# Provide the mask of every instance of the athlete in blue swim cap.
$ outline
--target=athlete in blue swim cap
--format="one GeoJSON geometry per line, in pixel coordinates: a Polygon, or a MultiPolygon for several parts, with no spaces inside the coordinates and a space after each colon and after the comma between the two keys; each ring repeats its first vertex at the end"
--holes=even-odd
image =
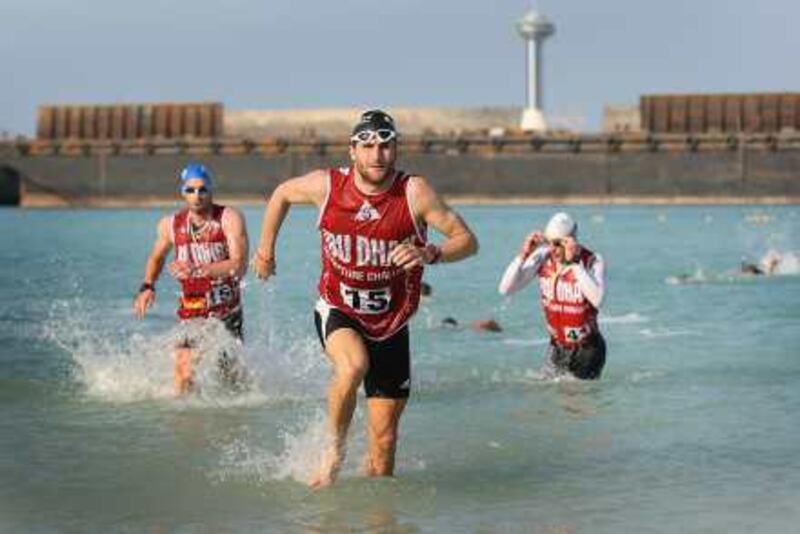
{"type": "MultiPolygon", "coordinates": [[[[203,164],[193,163],[183,168],[179,174],[181,194],[185,203],[177,213],[163,218],[158,224],[158,236],[146,264],[143,280],[134,302],[134,313],[141,319],[156,300],[155,285],[165,264],[169,250],[175,250],[175,259],[167,265],[168,270],[181,286],[178,315],[181,322],[220,320],[236,339],[242,337],[242,310],[239,284],[247,269],[248,242],[245,221],[239,210],[214,203],[212,192],[212,173],[203,164]]],[[[183,334],[176,347],[174,381],[176,394],[191,392],[194,385],[193,369],[197,356],[197,340],[183,334]]],[[[217,362],[224,379],[234,383],[243,378],[243,371],[224,349],[217,362]]]]}

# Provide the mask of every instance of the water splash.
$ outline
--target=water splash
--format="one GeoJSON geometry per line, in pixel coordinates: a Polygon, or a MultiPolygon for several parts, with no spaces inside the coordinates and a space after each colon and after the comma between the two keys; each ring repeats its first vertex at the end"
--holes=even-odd
{"type": "Polygon", "coordinates": [[[600,324],[637,324],[649,322],[649,318],[636,312],[633,312],[621,315],[600,315],[599,320],[600,324]]]}
{"type": "Polygon", "coordinates": [[[259,445],[253,445],[257,440],[246,426],[235,434],[212,444],[220,450],[220,460],[218,468],[209,473],[209,477],[217,482],[236,481],[262,485],[270,481],[291,480],[304,484],[308,482],[321,460],[328,436],[324,412],[320,409],[300,422],[296,428],[285,428],[280,430],[282,445],[277,453],[271,451],[259,445]]]}
{"type": "Polygon", "coordinates": [[[691,335],[698,335],[698,332],[689,329],[675,328],[661,327],[659,328],[647,328],[639,330],[639,333],[646,338],[658,338],[681,337],[685,337],[691,335]]]}
{"type": "Polygon", "coordinates": [[[550,338],[507,338],[500,341],[505,345],[525,347],[545,346],[550,343],[550,338]]]}
{"type": "Polygon", "coordinates": [[[672,285],[702,284],[709,281],[709,277],[702,268],[698,268],[692,274],[681,273],[683,274],[669,276],[665,279],[665,283],[672,285]]]}
{"type": "Polygon", "coordinates": [[[685,285],[715,283],[734,283],[749,282],[763,278],[770,278],[776,276],[795,276],[800,274],[800,256],[793,251],[782,251],[775,249],[770,249],[755,263],[747,260],[744,256],[739,269],[720,272],[706,272],[703,268],[698,268],[692,274],[685,273],[669,276],[665,279],[665,283],[672,285],[685,285]]]}
{"type": "Polygon", "coordinates": [[[172,367],[170,358],[169,335],[165,334],[146,336],[140,334],[109,331],[105,332],[101,322],[95,322],[81,300],[55,302],[50,312],[50,316],[43,329],[44,337],[70,355],[75,365],[75,380],[83,386],[88,396],[112,402],[128,402],[146,399],[160,399],[174,396],[172,385],[172,367]]]}
{"type": "Polygon", "coordinates": [[[769,249],[760,260],[760,265],[765,272],[770,272],[774,275],[779,275],[788,276],[800,274],[800,256],[792,251],[781,251],[774,249],[769,249]]]}
{"type": "Polygon", "coordinates": [[[186,323],[176,323],[168,330],[155,333],[141,330],[145,325],[132,321],[129,315],[122,316],[92,311],[79,300],[56,302],[43,329],[44,337],[67,353],[75,364],[74,378],[89,398],[109,402],[125,403],[149,400],[174,399],[173,372],[173,355],[176,345],[187,338],[193,340],[199,357],[195,367],[196,391],[181,400],[183,406],[196,407],[244,406],[298,399],[317,399],[322,395],[326,374],[326,367],[318,346],[311,336],[295,335],[287,331],[285,337],[269,336],[267,332],[255,332],[251,340],[243,345],[229,333],[220,321],[190,321],[186,323]],[[223,352],[234,359],[244,369],[245,379],[234,388],[221,377],[218,361],[223,352]]]}

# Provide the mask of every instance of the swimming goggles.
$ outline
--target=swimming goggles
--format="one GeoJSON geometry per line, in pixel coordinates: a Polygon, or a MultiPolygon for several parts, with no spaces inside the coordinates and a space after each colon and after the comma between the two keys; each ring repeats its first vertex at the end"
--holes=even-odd
{"type": "Polygon", "coordinates": [[[376,142],[380,144],[387,143],[396,138],[397,136],[396,131],[388,128],[383,128],[379,129],[368,129],[362,130],[352,135],[351,142],[363,144],[371,144],[376,142]]]}
{"type": "Polygon", "coordinates": [[[208,194],[209,190],[206,186],[195,187],[187,186],[182,189],[183,194],[192,194],[196,193],[200,195],[208,194]]]}

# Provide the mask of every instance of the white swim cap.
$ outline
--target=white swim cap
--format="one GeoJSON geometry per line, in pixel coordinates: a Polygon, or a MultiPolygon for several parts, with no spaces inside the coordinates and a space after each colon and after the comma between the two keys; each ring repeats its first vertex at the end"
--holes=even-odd
{"type": "Polygon", "coordinates": [[[575,236],[577,229],[577,225],[573,219],[568,214],[563,212],[559,212],[552,217],[547,224],[544,231],[545,238],[549,240],[562,239],[568,236],[575,236]]]}

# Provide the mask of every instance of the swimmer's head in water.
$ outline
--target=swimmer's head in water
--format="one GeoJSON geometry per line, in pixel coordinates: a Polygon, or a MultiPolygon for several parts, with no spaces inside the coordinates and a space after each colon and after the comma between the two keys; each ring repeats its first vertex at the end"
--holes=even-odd
{"type": "Polygon", "coordinates": [[[754,264],[743,261],[740,268],[741,273],[745,274],[756,275],[760,275],[765,273],[754,264]]]}
{"type": "Polygon", "coordinates": [[[432,293],[432,288],[429,284],[425,282],[421,282],[421,290],[420,292],[422,296],[430,296],[432,293]]]}
{"type": "Polygon", "coordinates": [[[441,323],[443,327],[449,327],[453,328],[458,327],[458,322],[455,318],[451,317],[447,317],[443,319],[442,319],[441,323]]]}
{"type": "Polygon", "coordinates": [[[575,237],[577,233],[577,223],[573,220],[571,216],[564,212],[559,212],[552,216],[545,227],[544,234],[545,238],[554,245],[559,246],[562,240],[570,236],[575,237]]]}
{"type": "Polygon", "coordinates": [[[492,332],[502,332],[502,328],[498,322],[493,319],[486,319],[482,320],[478,320],[472,322],[471,326],[474,330],[492,332]]]}

